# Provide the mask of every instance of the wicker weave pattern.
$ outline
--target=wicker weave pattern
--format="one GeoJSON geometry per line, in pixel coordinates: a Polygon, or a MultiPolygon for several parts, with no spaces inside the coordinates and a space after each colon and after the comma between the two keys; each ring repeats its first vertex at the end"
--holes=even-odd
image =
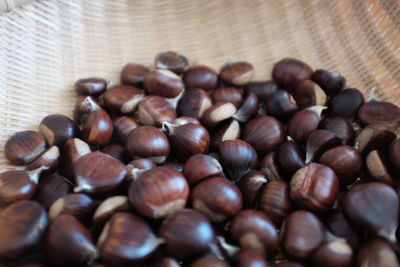
{"type": "Polygon", "coordinates": [[[149,1],[117,0],[52,0],[34,2],[0,15],[0,141],[0,171],[9,168],[3,155],[4,144],[9,135],[21,129],[36,129],[42,117],[50,113],[61,113],[70,115],[76,98],[72,85],[77,78],[94,75],[108,78],[117,81],[118,72],[126,62],[138,62],[152,65],[154,56],[157,52],[170,49],[179,51],[188,57],[192,64],[204,63],[217,69],[228,60],[248,60],[256,66],[256,79],[269,79],[272,64],[279,59],[288,56],[302,59],[316,68],[321,67],[345,73],[349,87],[356,87],[366,92],[375,87],[379,95],[400,105],[400,1],[386,0],[377,1],[365,0],[255,1],[207,1],[195,0],[189,1],[171,0],[149,1]]]}

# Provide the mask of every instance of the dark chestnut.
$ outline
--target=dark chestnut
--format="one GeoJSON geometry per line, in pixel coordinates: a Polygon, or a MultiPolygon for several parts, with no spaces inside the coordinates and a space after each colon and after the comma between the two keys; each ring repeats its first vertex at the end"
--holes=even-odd
{"type": "Polygon", "coordinates": [[[207,257],[202,257],[193,262],[190,266],[191,267],[205,267],[203,266],[212,267],[229,267],[231,266],[227,261],[215,258],[207,257]]]}
{"type": "Polygon", "coordinates": [[[273,151],[278,148],[280,144],[284,142],[286,138],[285,133],[285,129],[283,124],[274,118],[269,116],[263,116],[252,120],[246,124],[242,134],[243,140],[247,142],[260,154],[264,154],[268,152],[273,151]]]}
{"type": "Polygon", "coordinates": [[[153,161],[157,164],[164,163],[170,151],[170,145],[168,139],[164,133],[160,130],[152,126],[140,126],[132,131],[129,135],[126,140],[125,147],[127,153],[131,158],[136,159],[144,158],[149,159],[153,161]],[[137,141],[140,140],[140,142],[137,141]]]}
{"type": "Polygon", "coordinates": [[[80,96],[77,101],[75,105],[73,113],[73,117],[76,123],[80,125],[86,120],[88,115],[92,112],[96,110],[101,108],[100,104],[97,98],[90,96],[80,96]]]}
{"type": "Polygon", "coordinates": [[[264,172],[260,171],[250,171],[240,178],[238,184],[237,184],[242,194],[243,198],[243,203],[245,208],[254,208],[259,198],[259,196],[263,187],[268,181],[267,176],[264,172]]]}
{"type": "Polygon", "coordinates": [[[135,180],[142,172],[152,169],[156,167],[156,165],[152,160],[146,159],[137,159],[130,162],[126,166],[128,170],[127,178],[135,180]]]}
{"type": "Polygon", "coordinates": [[[64,143],[63,151],[60,164],[59,173],[66,178],[72,181],[74,176],[73,170],[73,166],[76,161],[81,157],[91,152],[91,150],[88,144],[81,140],[77,138],[72,138],[68,140],[67,140],[65,144],[64,143]]]}
{"type": "Polygon", "coordinates": [[[106,90],[107,86],[107,81],[101,78],[91,77],[93,78],[88,78],[80,79],[75,82],[75,90],[79,95],[83,95],[96,96],[101,94],[106,90]]]}
{"type": "Polygon", "coordinates": [[[210,144],[213,148],[218,149],[220,144],[225,141],[228,140],[234,140],[239,138],[240,136],[241,129],[239,124],[238,121],[233,119],[221,124],[221,125],[216,128],[212,133],[211,131],[211,139],[210,144]]]}
{"type": "Polygon", "coordinates": [[[201,121],[205,127],[210,128],[216,127],[216,126],[229,119],[232,118],[237,111],[236,107],[231,103],[227,102],[219,102],[214,104],[206,110],[201,118],[201,121]]]}
{"type": "Polygon", "coordinates": [[[242,123],[244,123],[256,116],[259,107],[259,103],[258,99],[256,95],[252,93],[251,93],[247,95],[242,104],[233,117],[235,119],[242,123]]]}
{"type": "Polygon", "coordinates": [[[346,89],[340,92],[331,98],[328,102],[328,114],[334,115],[342,117],[346,119],[350,119],[354,117],[357,113],[360,108],[364,103],[364,96],[359,90],[352,88],[346,89]]]}
{"type": "Polygon", "coordinates": [[[101,152],[93,152],[83,156],[76,161],[73,167],[75,180],[77,185],[74,189],[75,192],[80,192],[92,194],[104,194],[113,192],[124,180],[127,173],[126,167],[119,161],[101,152]]]}
{"type": "Polygon", "coordinates": [[[244,85],[251,81],[252,78],[254,73],[254,69],[252,65],[252,64],[249,63],[244,61],[240,61],[236,62],[231,62],[224,65],[221,69],[219,75],[222,80],[230,84],[232,84],[238,86],[244,85]]]}
{"type": "Polygon", "coordinates": [[[190,185],[193,185],[200,181],[213,176],[217,176],[222,173],[222,167],[218,160],[210,156],[202,154],[197,154],[192,156],[188,159],[184,165],[183,172],[182,172],[185,177],[190,185]]]}
{"type": "Polygon", "coordinates": [[[64,145],[65,141],[69,139],[80,135],[80,131],[77,125],[73,120],[66,116],[58,114],[49,115],[44,118],[41,122],[39,126],[39,130],[43,135],[45,137],[46,141],[49,146],[60,146],[64,145]]]}
{"type": "Polygon", "coordinates": [[[148,68],[140,64],[128,63],[122,69],[120,75],[120,80],[122,84],[125,84],[133,86],[137,86],[141,87],[143,83],[145,77],[149,70],[148,68]]]}
{"type": "Polygon", "coordinates": [[[128,158],[124,146],[119,144],[112,144],[105,147],[101,150],[101,152],[110,156],[113,158],[118,160],[124,163],[128,162],[128,158]]]}
{"type": "Polygon", "coordinates": [[[114,129],[113,133],[114,137],[117,141],[124,142],[130,133],[131,132],[139,126],[138,122],[133,118],[126,116],[120,116],[113,120],[114,129]]]}
{"type": "Polygon", "coordinates": [[[400,108],[394,104],[389,102],[379,100],[373,98],[367,102],[362,105],[358,112],[358,120],[364,125],[372,124],[377,123],[382,123],[396,125],[400,124],[400,108]]]}
{"type": "Polygon", "coordinates": [[[211,96],[213,103],[222,102],[229,102],[233,104],[237,107],[239,107],[243,101],[242,90],[238,88],[234,87],[221,87],[214,90],[211,94],[211,96]]]}
{"type": "Polygon", "coordinates": [[[310,262],[311,266],[341,267],[348,267],[352,266],[353,256],[353,251],[351,247],[343,240],[340,239],[326,243],[319,247],[316,251],[312,256],[310,262]]]}
{"type": "Polygon", "coordinates": [[[399,207],[399,199],[395,190],[388,185],[381,183],[371,182],[369,183],[361,184],[354,187],[352,190],[348,191],[344,197],[342,204],[346,216],[356,225],[390,241],[396,242],[396,237],[395,233],[398,227],[399,207]]]}
{"type": "Polygon", "coordinates": [[[138,112],[137,117],[141,124],[151,126],[160,126],[164,121],[170,122],[176,118],[176,113],[174,108],[171,103],[164,98],[160,96],[154,95],[150,95],[152,96],[147,96],[142,99],[139,103],[138,108],[138,112]]]}
{"type": "Polygon", "coordinates": [[[327,99],[327,97],[324,91],[314,82],[310,80],[305,80],[297,84],[293,89],[293,97],[298,105],[299,109],[302,109],[314,106],[325,106],[327,99]]]}
{"type": "Polygon", "coordinates": [[[300,208],[308,210],[317,213],[325,212],[329,210],[336,199],[339,189],[339,181],[336,175],[332,169],[324,165],[316,163],[310,163],[296,172],[293,176],[290,183],[290,197],[294,204],[300,208]]]}
{"type": "Polygon", "coordinates": [[[278,153],[275,151],[266,154],[264,158],[259,162],[259,166],[261,170],[267,174],[268,179],[273,180],[284,180],[284,178],[278,165],[278,153]]]}
{"type": "Polygon", "coordinates": [[[309,135],[318,128],[318,126],[321,120],[321,114],[325,107],[321,106],[314,106],[309,108],[302,110],[293,115],[293,116],[288,123],[287,128],[287,134],[296,141],[305,143],[307,140],[309,135]]]}
{"type": "Polygon", "coordinates": [[[266,111],[268,115],[275,117],[280,120],[282,121],[286,121],[290,119],[298,110],[298,106],[295,100],[287,91],[281,90],[276,90],[267,100],[265,106],[266,111]]]}
{"type": "Polygon", "coordinates": [[[133,113],[136,109],[139,103],[144,96],[143,91],[135,87],[127,85],[117,85],[107,90],[103,95],[105,107],[109,112],[122,113],[126,114],[129,113],[133,113]]]}
{"type": "Polygon", "coordinates": [[[100,260],[110,266],[142,266],[155,250],[162,241],[156,237],[151,228],[147,225],[145,221],[129,213],[116,213],[111,219],[104,228],[102,233],[99,238],[97,245],[100,253],[100,260]]]}
{"type": "Polygon", "coordinates": [[[108,144],[112,138],[113,130],[113,123],[110,117],[105,110],[99,109],[90,113],[87,118],[83,125],[82,130],[82,134],[83,140],[92,146],[98,147],[102,147],[108,144]]]}
{"type": "Polygon", "coordinates": [[[150,72],[146,75],[143,84],[146,95],[156,95],[167,98],[173,98],[178,96],[184,89],[184,85],[180,76],[171,71],[158,69],[150,72]]]}
{"type": "Polygon", "coordinates": [[[206,110],[212,105],[212,101],[210,96],[204,90],[200,89],[193,89],[185,92],[180,100],[178,104],[177,111],[180,116],[188,116],[196,118],[201,118],[206,110]]]}
{"type": "Polygon", "coordinates": [[[324,240],[326,231],[324,226],[314,214],[307,211],[300,210],[293,213],[285,220],[281,233],[281,244],[284,254],[290,259],[297,261],[304,261],[314,253],[320,246],[324,240]]]}
{"type": "Polygon", "coordinates": [[[161,258],[156,258],[149,262],[146,266],[149,267],[178,267],[182,266],[178,263],[178,261],[170,257],[165,257],[161,258]]]}
{"type": "Polygon", "coordinates": [[[331,168],[336,174],[340,181],[340,185],[348,185],[354,183],[360,174],[361,174],[362,162],[361,154],[357,150],[352,147],[348,146],[337,146],[326,151],[319,159],[319,163],[323,164],[331,168]]]}
{"type": "Polygon", "coordinates": [[[339,146],[343,144],[342,140],[334,133],[327,130],[316,130],[311,133],[307,139],[306,148],[306,164],[313,162],[318,160],[324,152],[334,147],[339,146]]]}
{"type": "Polygon", "coordinates": [[[352,145],[355,137],[355,131],[352,125],[345,119],[341,117],[337,116],[332,116],[334,117],[329,117],[322,120],[319,125],[319,128],[322,129],[330,131],[336,134],[336,136],[343,140],[344,144],[348,145],[352,145]]]}
{"type": "Polygon", "coordinates": [[[184,165],[182,162],[176,161],[167,161],[161,166],[165,167],[170,168],[182,173],[184,165]]]}
{"type": "Polygon", "coordinates": [[[390,166],[396,173],[400,173],[400,139],[396,139],[390,144],[387,155],[388,161],[390,165],[390,166]]]}
{"type": "Polygon", "coordinates": [[[290,180],[290,179],[297,170],[305,166],[304,159],[305,161],[304,153],[300,145],[296,141],[292,140],[289,140],[280,145],[277,155],[277,160],[279,168],[282,172],[286,179],[286,180],[290,180]]]}
{"type": "Polygon", "coordinates": [[[46,229],[48,222],[45,210],[41,205],[33,201],[23,200],[10,205],[0,212],[0,259],[2,262],[20,259],[23,255],[32,250],[37,246],[38,246],[46,229]]]}
{"type": "Polygon", "coordinates": [[[188,65],[188,60],[186,57],[179,53],[174,51],[168,51],[164,52],[161,52],[156,55],[155,60],[155,67],[158,69],[168,70],[173,72],[177,74],[181,74],[185,69],[188,65]]]}
{"type": "Polygon", "coordinates": [[[198,66],[194,66],[189,68],[185,71],[183,73],[182,78],[184,83],[187,90],[196,89],[202,89],[206,91],[210,91],[216,88],[218,80],[218,74],[212,69],[206,66],[200,65],[198,66]]]}
{"type": "Polygon", "coordinates": [[[165,250],[167,254],[179,260],[189,260],[198,258],[210,252],[216,243],[215,234],[212,226],[208,219],[199,212],[191,209],[183,209],[173,213],[166,218],[161,225],[159,233],[161,238],[165,239],[165,250]]]}
{"type": "Polygon", "coordinates": [[[139,175],[137,179],[133,181],[129,188],[129,200],[132,206],[143,215],[153,218],[158,219],[167,217],[170,214],[185,207],[189,194],[189,186],[184,176],[179,172],[167,167],[158,167],[144,172],[139,175]]]}
{"type": "Polygon", "coordinates": [[[271,97],[274,92],[278,89],[276,83],[273,81],[255,81],[249,83],[245,85],[244,89],[246,93],[251,94],[249,93],[254,93],[262,103],[265,103],[269,97],[271,97]]]}
{"type": "Polygon", "coordinates": [[[29,163],[33,161],[41,155],[45,151],[46,147],[46,142],[44,137],[41,133],[34,131],[22,131],[14,134],[8,139],[6,143],[4,148],[4,152],[5,156],[10,163],[20,165],[24,165],[29,163]]]}
{"type": "Polygon", "coordinates": [[[231,261],[233,265],[233,267],[265,267],[269,266],[267,262],[264,257],[253,250],[244,248],[239,250],[231,257],[231,261]]]}
{"type": "Polygon", "coordinates": [[[370,124],[362,129],[358,136],[356,137],[354,147],[359,150],[361,154],[366,155],[372,150],[385,148],[387,146],[396,138],[395,132],[390,128],[384,124],[370,124]]]}
{"type": "Polygon", "coordinates": [[[42,174],[49,174],[55,171],[57,168],[59,164],[60,151],[58,147],[56,146],[52,146],[40,156],[35,160],[29,164],[26,168],[28,171],[37,169],[41,167],[45,167],[45,168],[42,172],[42,174]]]}
{"type": "Polygon", "coordinates": [[[377,150],[372,150],[374,151],[369,152],[365,160],[365,167],[367,171],[369,178],[375,181],[380,182],[386,183],[393,186],[396,185],[395,177],[394,175],[389,168],[385,155],[381,152],[377,150]]]}
{"type": "Polygon", "coordinates": [[[287,183],[283,181],[269,181],[265,186],[261,192],[260,197],[258,203],[258,209],[267,215],[276,225],[280,225],[287,217],[293,210],[293,206],[290,199],[289,187],[287,183]]]}
{"type": "Polygon", "coordinates": [[[372,266],[391,267],[400,266],[400,263],[396,255],[396,253],[389,244],[382,240],[378,239],[374,239],[369,241],[362,246],[357,253],[355,260],[355,266],[359,267],[368,266],[372,266]]]}
{"type": "Polygon", "coordinates": [[[323,69],[317,69],[312,75],[312,80],[316,83],[324,90],[327,95],[334,95],[340,92],[344,88],[346,84],[346,80],[344,76],[339,72],[334,72],[323,69]]]}
{"type": "Polygon", "coordinates": [[[272,72],[272,76],[274,80],[278,85],[280,87],[286,90],[292,90],[296,85],[302,81],[310,79],[313,73],[313,71],[311,67],[305,63],[299,60],[291,58],[284,58],[276,63],[273,68],[272,72]]]}

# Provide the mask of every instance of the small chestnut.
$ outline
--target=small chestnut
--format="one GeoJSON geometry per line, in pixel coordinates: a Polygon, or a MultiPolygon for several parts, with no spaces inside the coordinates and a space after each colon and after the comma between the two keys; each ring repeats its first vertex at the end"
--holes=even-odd
{"type": "Polygon", "coordinates": [[[161,52],[156,55],[155,60],[155,66],[157,69],[168,70],[173,72],[177,74],[181,74],[185,69],[188,65],[188,60],[186,57],[179,53],[174,51],[168,51],[164,52],[161,52]]]}
{"type": "Polygon", "coordinates": [[[242,90],[238,88],[234,87],[222,87],[215,89],[211,94],[212,101],[213,103],[222,102],[229,102],[233,104],[237,107],[239,107],[243,101],[243,99],[242,90]]]}
{"type": "Polygon", "coordinates": [[[267,267],[269,266],[266,260],[263,256],[259,254],[255,251],[250,249],[243,248],[239,250],[238,250],[230,259],[233,265],[233,267],[267,267]]]}
{"type": "Polygon", "coordinates": [[[370,151],[383,148],[389,145],[396,137],[395,132],[390,128],[384,124],[370,124],[362,129],[358,136],[356,137],[354,147],[359,150],[362,155],[367,155],[370,151]]]}
{"type": "Polygon", "coordinates": [[[355,137],[355,131],[352,125],[345,119],[341,117],[337,116],[332,116],[334,117],[329,117],[322,120],[319,125],[319,128],[322,129],[330,131],[336,134],[336,136],[343,140],[344,144],[348,145],[352,145],[355,137]]]}
{"type": "Polygon", "coordinates": [[[268,179],[273,180],[284,180],[284,178],[279,168],[278,161],[278,156],[277,158],[278,153],[275,151],[266,154],[264,158],[259,162],[259,166],[261,170],[262,171],[267,174],[268,179]]]}
{"type": "Polygon", "coordinates": [[[211,137],[210,146],[216,149],[218,149],[220,144],[223,142],[227,140],[234,140],[239,138],[240,136],[241,129],[239,124],[237,120],[233,119],[223,123],[219,126],[212,132],[211,133],[211,137]]]}
{"type": "Polygon", "coordinates": [[[119,144],[112,144],[105,147],[101,150],[101,152],[110,156],[113,158],[125,163],[129,161],[124,146],[119,144]]]}
{"type": "Polygon", "coordinates": [[[319,106],[315,106],[302,110],[293,115],[293,116],[288,123],[287,128],[287,134],[296,141],[305,143],[309,135],[318,128],[318,126],[321,120],[321,112],[327,107],[319,106]]]}
{"type": "Polygon", "coordinates": [[[306,148],[306,164],[313,162],[318,160],[324,152],[334,147],[339,146],[343,144],[342,140],[334,133],[327,130],[316,130],[311,133],[307,139],[306,148]]]}
{"type": "Polygon", "coordinates": [[[42,171],[42,174],[49,174],[55,171],[57,168],[59,164],[60,152],[59,148],[56,146],[52,146],[40,156],[35,160],[28,165],[25,169],[29,171],[37,169],[41,167],[45,167],[47,168],[42,171]]]}
{"type": "Polygon", "coordinates": [[[103,95],[103,98],[105,107],[109,112],[122,113],[126,114],[129,113],[133,113],[137,107],[139,102],[143,99],[144,95],[143,91],[135,87],[127,85],[117,85],[107,90],[103,95]]]}
{"type": "Polygon", "coordinates": [[[277,154],[277,160],[279,168],[282,172],[286,179],[286,180],[290,180],[290,179],[297,170],[305,166],[304,160],[304,153],[300,145],[296,141],[292,140],[289,140],[280,145],[277,154]]]}
{"type": "Polygon", "coordinates": [[[273,68],[272,72],[272,76],[274,80],[278,85],[280,87],[286,90],[292,90],[296,85],[302,81],[310,79],[313,73],[313,71],[311,67],[305,63],[299,60],[291,58],[284,58],[276,63],[273,68]]]}
{"type": "Polygon", "coordinates": [[[375,99],[372,99],[362,105],[358,111],[358,120],[364,125],[372,124],[377,123],[381,123],[397,125],[397,127],[400,122],[400,108],[392,103],[375,99]]]}
{"type": "Polygon", "coordinates": [[[327,97],[324,91],[317,84],[310,80],[305,80],[297,84],[293,89],[293,96],[300,110],[301,109],[307,108],[313,106],[325,106],[327,99],[327,97]]]}
{"type": "Polygon", "coordinates": [[[180,100],[178,104],[177,111],[180,116],[187,116],[197,118],[201,118],[206,110],[212,105],[212,101],[210,96],[202,89],[192,89],[185,92],[180,100]]]}
{"type": "Polygon", "coordinates": [[[395,177],[389,168],[387,162],[385,155],[381,152],[377,150],[372,150],[374,151],[369,152],[365,160],[365,167],[368,173],[369,178],[375,181],[380,182],[386,183],[393,186],[396,185],[395,177]]]}
{"type": "Polygon", "coordinates": [[[358,267],[369,266],[392,267],[396,267],[400,266],[400,263],[396,255],[396,253],[388,243],[383,240],[379,239],[372,239],[366,243],[362,245],[362,246],[357,253],[355,260],[355,265],[358,267]]]}
{"type": "Polygon", "coordinates": [[[354,117],[357,113],[360,108],[364,103],[364,96],[359,90],[353,88],[347,89],[340,92],[328,100],[328,114],[335,115],[346,119],[350,119],[354,117]]]}
{"type": "Polygon", "coordinates": [[[101,78],[92,77],[90,78],[86,78],[77,80],[75,83],[75,91],[80,95],[82,95],[97,96],[101,94],[106,90],[107,86],[107,81],[101,78]]]}
{"type": "Polygon", "coordinates": [[[152,160],[146,159],[135,159],[137,160],[133,160],[126,165],[126,166],[128,170],[127,178],[135,180],[142,172],[152,169],[156,167],[156,165],[152,160]]]}
{"type": "Polygon", "coordinates": [[[237,184],[242,194],[243,198],[243,204],[245,208],[250,208],[250,209],[255,207],[258,200],[261,192],[265,184],[268,183],[267,175],[261,171],[250,171],[240,178],[239,182],[237,184]]]}
{"type": "Polygon", "coordinates": [[[219,75],[222,80],[230,84],[238,86],[244,85],[251,81],[252,78],[254,73],[254,69],[252,65],[252,64],[249,63],[244,61],[237,61],[239,62],[234,62],[225,64],[221,69],[219,75]]]}
{"type": "Polygon", "coordinates": [[[29,163],[33,161],[37,158],[44,152],[46,148],[46,144],[44,136],[40,133],[35,131],[21,131],[23,132],[18,132],[11,136],[7,141],[4,148],[4,152],[5,156],[10,163],[20,165],[24,165],[29,163]]]}
{"type": "Polygon", "coordinates": [[[326,243],[319,247],[316,251],[312,256],[310,261],[311,265],[317,267],[317,266],[336,267],[348,267],[352,266],[353,256],[353,251],[351,247],[342,239],[337,240],[326,243]]]}
{"type": "Polygon", "coordinates": [[[180,76],[171,71],[158,69],[150,72],[146,75],[143,83],[144,87],[144,92],[148,95],[156,95],[167,98],[173,98],[178,96],[184,89],[184,85],[180,76]]]}
{"type": "Polygon", "coordinates": [[[184,165],[183,170],[183,174],[187,180],[190,185],[194,185],[198,182],[210,177],[217,176],[222,173],[222,167],[218,160],[210,156],[202,154],[197,154],[192,156],[188,159],[184,165]]]}
{"type": "Polygon", "coordinates": [[[281,90],[276,90],[267,100],[265,106],[266,111],[268,115],[275,117],[280,120],[282,121],[286,121],[290,119],[298,110],[298,106],[295,100],[287,91],[281,90]]]}
{"type": "Polygon", "coordinates": [[[210,91],[216,88],[218,80],[218,74],[212,69],[206,66],[200,65],[198,66],[194,66],[189,68],[183,72],[182,79],[184,83],[187,90],[196,89],[202,89],[206,91],[210,91]]]}
{"type": "Polygon", "coordinates": [[[108,144],[112,138],[113,130],[113,125],[112,121],[110,117],[105,110],[101,109],[97,109],[89,114],[86,120],[83,125],[82,130],[82,134],[83,140],[92,146],[98,147],[102,147],[108,144]]]}
{"type": "Polygon", "coordinates": [[[202,181],[195,186],[191,192],[191,202],[193,208],[201,212],[213,222],[219,223],[224,221],[241,210],[243,203],[242,195],[238,187],[226,178],[220,177],[214,177],[202,181]]]}
{"type": "Polygon", "coordinates": [[[142,99],[139,103],[138,108],[138,112],[137,117],[141,124],[151,126],[160,126],[164,122],[170,122],[176,118],[176,113],[174,107],[164,98],[160,96],[154,95],[150,95],[152,96],[147,96],[142,99]]]}
{"type": "Polygon", "coordinates": [[[137,86],[141,87],[145,78],[146,74],[150,71],[149,70],[148,68],[140,64],[128,63],[122,69],[120,75],[120,80],[122,84],[125,84],[133,86],[137,86]]]}
{"type": "Polygon", "coordinates": [[[346,80],[344,76],[339,72],[334,72],[323,69],[317,69],[312,75],[312,80],[316,83],[324,90],[327,95],[334,95],[340,92],[344,88],[346,84],[346,80]]]}
{"type": "Polygon", "coordinates": [[[129,200],[132,206],[143,215],[156,219],[166,218],[170,214],[185,207],[189,194],[189,186],[184,176],[176,170],[165,167],[157,167],[140,174],[137,179],[132,182],[129,188],[129,200]]]}
{"type": "Polygon", "coordinates": [[[214,104],[206,110],[201,118],[201,121],[204,126],[209,129],[215,127],[223,122],[228,119],[232,118],[237,111],[236,107],[231,103],[227,102],[219,102],[214,104]]]}
{"type": "Polygon", "coordinates": [[[234,119],[240,121],[238,122],[244,123],[255,116],[257,113],[259,107],[259,103],[258,99],[256,95],[250,92],[244,100],[242,104],[233,117],[234,119]]]}
{"type": "Polygon", "coordinates": [[[80,125],[86,120],[88,115],[92,112],[96,110],[101,108],[99,101],[94,97],[90,96],[80,96],[77,101],[75,105],[73,113],[73,117],[76,123],[80,125]]]}
{"type": "Polygon", "coordinates": [[[244,89],[247,94],[254,93],[262,103],[265,103],[269,97],[271,97],[274,92],[278,89],[276,83],[273,81],[255,81],[249,83],[245,85],[244,89]]]}
{"type": "Polygon", "coordinates": [[[66,140],[74,137],[78,137],[80,134],[80,130],[76,123],[73,120],[66,116],[58,114],[49,115],[44,118],[41,122],[39,126],[39,130],[43,135],[45,137],[46,141],[49,146],[63,146],[66,140]]]}
{"type": "Polygon", "coordinates": [[[72,139],[67,140],[64,145],[60,164],[59,173],[66,178],[70,180],[73,180],[74,173],[73,172],[73,166],[76,161],[81,157],[91,152],[91,150],[88,144],[81,140],[77,138],[70,138],[72,139]]]}

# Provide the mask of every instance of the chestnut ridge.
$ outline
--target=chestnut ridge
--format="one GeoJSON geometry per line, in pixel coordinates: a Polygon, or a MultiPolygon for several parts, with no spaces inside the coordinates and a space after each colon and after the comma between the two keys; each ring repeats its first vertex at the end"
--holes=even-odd
{"type": "Polygon", "coordinates": [[[38,131],[16,132],[5,144],[5,155],[10,163],[27,167],[0,173],[0,263],[6,263],[66,266],[230,266],[330,266],[399,266],[397,236],[399,212],[398,179],[400,172],[400,143],[396,133],[400,120],[400,110],[396,105],[376,98],[373,88],[367,101],[358,89],[346,88],[346,80],[341,73],[320,69],[314,71],[309,65],[297,59],[285,58],[274,64],[271,81],[252,81],[254,69],[250,62],[227,62],[218,73],[208,66],[189,66],[188,58],[176,52],[169,51],[156,54],[154,71],[140,64],[129,63],[121,70],[120,85],[95,77],[78,80],[74,85],[79,97],[74,110],[74,120],[60,114],[47,115],[41,122],[38,131]]]}

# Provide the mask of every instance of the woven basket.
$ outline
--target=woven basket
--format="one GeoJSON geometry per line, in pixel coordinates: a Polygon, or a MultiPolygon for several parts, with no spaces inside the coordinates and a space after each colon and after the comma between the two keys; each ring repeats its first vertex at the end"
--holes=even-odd
{"type": "Polygon", "coordinates": [[[76,98],[72,85],[76,79],[88,76],[99,76],[118,81],[117,77],[122,66],[128,62],[137,62],[152,66],[155,54],[160,51],[175,50],[187,56],[193,64],[203,63],[217,69],[228,60],[246,60],[252,62],[256,69],[255,79],[270,79],[272,64],[283,57],[294,57],[305,61],[315,68],[320,67],[345,73],[349,87],[355,87],[366,93],[374,87],[381,98],[400,104],[400,2],[395,0],[359,0],[261,1],[251,0],[247,1],[197,0],[184,1],[174,0],[141,1],[127,0],[55,0],[45,1],[19,0],[0,0],[0,171],[12,168],[6,161],[3,155],[4,143],[12,133],[25,129],[35,129],[42,118],[49,113],[71,114],[76,98]]]}

